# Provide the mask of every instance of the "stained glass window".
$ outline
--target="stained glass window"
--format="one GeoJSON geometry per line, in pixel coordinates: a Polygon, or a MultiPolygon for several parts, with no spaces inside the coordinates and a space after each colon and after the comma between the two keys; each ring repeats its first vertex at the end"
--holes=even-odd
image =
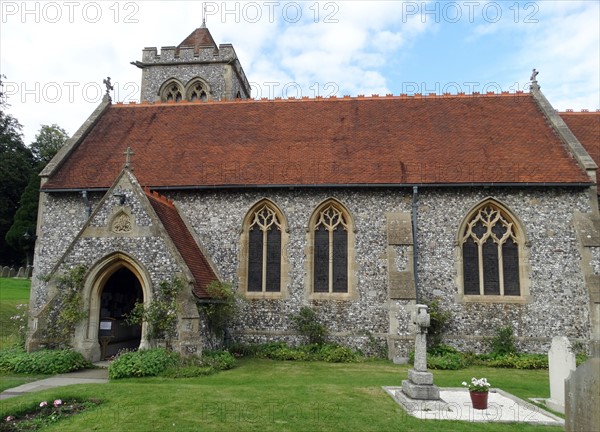
{"type": "Polygon", "coordinates": [[[280,292],[281,288],[282,225],[282,223],[277,213],[270,205],[265,203],[253,212],[248,231],[248,251],[247,292],[280,292]]]}
{"type": "Polygon", "coordinates": [[[464,295],[474,295],[517,296],[521,295],[519,273],[519,241],[517,236],[516,227],[511,217],[497,206],[488,202],[481,207],[469,220],[462,235],[463,281],[464,295]]]}
{"type": "Polygon", "coordinates": [[[318,212],[317,218],[313,228],[313,245],[314,249],[313,256],[313,289],[315,293],[348,293],[348,219],[343,210],[333,203],[331,203],[318,212]]]}

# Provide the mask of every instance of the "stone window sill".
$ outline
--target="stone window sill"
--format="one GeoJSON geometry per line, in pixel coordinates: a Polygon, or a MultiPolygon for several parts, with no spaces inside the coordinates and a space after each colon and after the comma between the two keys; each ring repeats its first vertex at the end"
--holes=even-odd
{"type": "Polygon", "coordinates": [[[358,297],[353,293],[316,293],[312,292],[309,296],[309,300],[328,300],[347,301],[354,300],[358,297]]]}
{"type": "Polygon", "coordinates": [[[284,299],[284,296],[282,292],[245,292],[244,295],[245,298],[251,300],[262,299],[266,299],[275,300],[284,299]]]}
{"type": "Polygon", "coordinates": [[[457,303],[485,303],[492,304],[496,303],[513,304],[528,304],[533,302],[531,296],[524,295],[520,296],[510,296],[488,295],[480,296],[482,295],[462,295],[458,294],[460,295],[456,295],[455,299],[457,303]]]}

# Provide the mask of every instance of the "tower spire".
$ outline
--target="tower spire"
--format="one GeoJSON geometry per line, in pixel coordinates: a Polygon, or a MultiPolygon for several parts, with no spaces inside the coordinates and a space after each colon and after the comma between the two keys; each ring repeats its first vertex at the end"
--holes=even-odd
{"type": "Polygon", "coordinates": [[[206,4],[203,3],[202,19],[202,23],[201,28],[206,28],[206,4]]]}

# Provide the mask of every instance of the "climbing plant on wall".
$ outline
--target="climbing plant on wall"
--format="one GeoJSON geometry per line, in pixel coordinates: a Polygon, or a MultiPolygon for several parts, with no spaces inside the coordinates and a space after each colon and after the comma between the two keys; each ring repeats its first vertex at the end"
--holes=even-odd
{"type": "Polygon", "coordinates": [[[88,315],[84,309],[82,293],[84,285],[87,269],[84,265],[79,265],[55,277],[57,293],[52,302],[52,306],[48,316],[47,344],[49,348],[65,348],[70,347],[75,327],[88,315]]]}
{"type": "Polygon", "coordinates": [[[207,293],[211,296],[212,301],[198,304],[200,312],[204,312],[209,330],[220,340],[224,339],[228,323],[238,310],[237,297],[230,284],[218,281],[212,281],[206,288],[207,293]]]}
{"type": "Polygon", "coordinates": [[[148,325],[147,332],[148,340],[157,340],[164,339],[168,343],[176,336],[177,313],[178,309],[177,296],[184,286],[184,282],[178,278],[173,278],[172,280],[161,282],[156,292],[155,298],[146,305],[142,302],[137,302],[130,314],[127,315],[126,322],[131,325],[141,324],[145,321],[148,325]]]}

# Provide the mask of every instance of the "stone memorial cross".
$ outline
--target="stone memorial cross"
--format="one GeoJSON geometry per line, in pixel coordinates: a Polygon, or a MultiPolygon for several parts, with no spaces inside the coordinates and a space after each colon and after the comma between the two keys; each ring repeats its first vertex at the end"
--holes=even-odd
{"type": "Polygon", "coordinates": [[[427,311],[427,306],[423,305],[416,305],[417,309],[416,313],[415,322],[417,326],[417,331],[415,337],[415,347],[414,370],[420,372],[427,372],[427,361],[426,357],[427,353],[427,345],[426,343],[427,329],[430,325],[430,316],[427,311]]]}

